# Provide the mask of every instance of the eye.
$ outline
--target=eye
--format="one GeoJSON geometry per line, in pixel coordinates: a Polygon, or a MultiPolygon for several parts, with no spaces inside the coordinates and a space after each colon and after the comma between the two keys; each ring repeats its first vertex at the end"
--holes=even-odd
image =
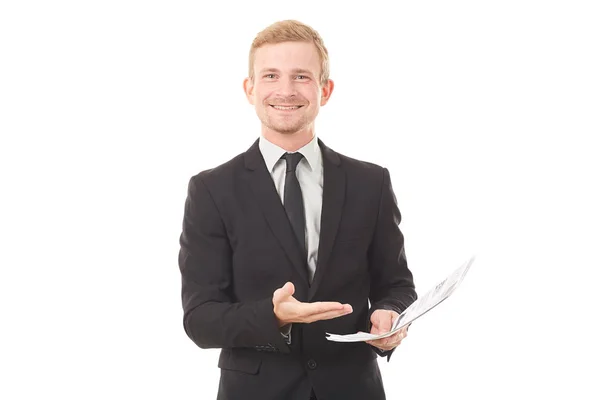
{"type": "Polygon", "coordinates": [[[264,77],[269,79],[273,79],[275,78],[275,74],[267,74],[265,75],[264,76],[264,77]]]}
{"type": "Polygon", "coordinates": [[[297,75],[297,78],[303,80],[308,79],[308,77],[304,75],[297,75]]]}

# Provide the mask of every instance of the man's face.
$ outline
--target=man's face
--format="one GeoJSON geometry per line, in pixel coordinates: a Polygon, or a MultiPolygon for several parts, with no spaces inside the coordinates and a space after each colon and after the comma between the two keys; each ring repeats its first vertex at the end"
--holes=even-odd
{"type": "Polygon", "coordinates": [[[277,44],[268,44],[257,49],[255,53],[254,70],[254,80],[246,79],[243,84],[249,102],[255,106],[256,112],[265,129],[282,134],[291,134],[308,129],[312,130],[313,123],[318,114],[320,107],[326,104],[333,88],[333,82],[329,81],[323,88],[320,84],[321,63],[318,52],[314,44],[302,42],[285,42],[277,44]]]}

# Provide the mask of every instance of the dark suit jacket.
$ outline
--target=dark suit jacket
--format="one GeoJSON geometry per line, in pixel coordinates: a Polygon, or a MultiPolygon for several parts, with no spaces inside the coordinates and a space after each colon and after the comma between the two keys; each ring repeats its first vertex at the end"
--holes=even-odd
{"type": "Polygon", "coordinates": [[[213,169],[202,172],[191,178],[186,199],[179,262],[182,279],[182,294],[185,332],[200,348],[222,348],[218,364],[221,369],[218,399],[307,400],[312,386],[319,399],[384,399],[385,395],[374,348],[365,343],[339,343],[326,340],[326,332],[345,334],[370,330],[369,313],[378,308],[392,309],[400,313],[416,299],[412,275],[407,267],[403,236],[398,226],[401,219],[387,169],[338,154],[319,141],[323,156],[324,179],[321,227],[317,267],[313,283],[309,286],[306,259],[302,256],[279,196],[259,150],[258,139],[246,152],[213,169]],[[273,311],[272,293],[289,280],[296,286],[295,298],[302,302],[334,301],[352,304],[353,313],[335,319],[307,324],[293,323],[291,346],[287,344],[281,334],[273,311]]]}

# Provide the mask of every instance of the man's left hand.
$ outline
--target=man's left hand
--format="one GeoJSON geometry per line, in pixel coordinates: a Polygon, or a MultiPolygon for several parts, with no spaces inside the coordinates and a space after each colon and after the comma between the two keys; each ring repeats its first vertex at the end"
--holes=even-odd
{"type": "MultiPolygon", "coordinates": [[[[399,314],[393,311],[389,310],[378,309],[373,312],[371,316],[371,321],[372,325],[370,333],[377,335],[385,333],[390,331],[393,323],[399,316],[399,314]]],[[[405,327],[391,336],[377,340],[367,341],[366,343],[385,351],[391,350],[398,346],[407,335],[407,327],[405,327]]]]}

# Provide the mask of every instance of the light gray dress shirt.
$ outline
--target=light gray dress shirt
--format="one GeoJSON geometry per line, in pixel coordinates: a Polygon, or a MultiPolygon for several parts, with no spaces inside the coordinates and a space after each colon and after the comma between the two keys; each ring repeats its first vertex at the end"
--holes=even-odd
{"type": "MultiPolygon", "coordinates": [[[[315,135],[310,142],[298,150],[304,157],[296,167],[296,174],[301,188],[304,206],[306,223],[305,240],[307,252],[308,274],[311,283],[316,270],[320,232],[323,186],[323,169],[322,154],[315,135]]],[[[280,157],[287,151],[270,142],[261,135],[259,139],[259,148],[265,162],[267,169],[270,173],[283,205],[285,184],[286,161],[280,157]]],[[[290,343],[291,323],[284,335],[290,343]]]]}

